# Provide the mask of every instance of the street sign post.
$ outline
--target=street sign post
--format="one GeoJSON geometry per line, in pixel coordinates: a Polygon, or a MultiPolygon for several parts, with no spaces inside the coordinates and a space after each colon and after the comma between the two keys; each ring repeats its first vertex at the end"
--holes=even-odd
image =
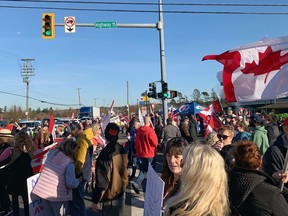
{"type": "Polygon", "coordinates": [[[68,17],[64,17],[64,21],[65,33],[75,33],[76,31],[76,22],[75,17],[70,16],[68,17]]]}
{"type": "Polygon", "coordinates": [[[117,28],[117,25],[115,21],[105,21],[103,22],[95,22],[94,25],[95,28],[117,28]]]}

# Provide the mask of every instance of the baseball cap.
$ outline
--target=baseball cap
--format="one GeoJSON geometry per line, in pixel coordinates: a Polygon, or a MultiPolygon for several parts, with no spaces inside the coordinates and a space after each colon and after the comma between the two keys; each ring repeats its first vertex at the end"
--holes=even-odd
{"type": "Polygon", "coordinates": [[[118,140],[118,138],[119,130],[120,130],[118,125],[114,123],[110,123],[106,126],[105,131],[105,138],[109,141],[113,142],[114,140],[114,142],[118,140]]]}

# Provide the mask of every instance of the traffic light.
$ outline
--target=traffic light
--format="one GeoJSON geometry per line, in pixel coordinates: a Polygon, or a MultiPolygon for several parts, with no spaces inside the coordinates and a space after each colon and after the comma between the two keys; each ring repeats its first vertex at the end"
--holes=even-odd
{"type": "Polygon", "coordinates": [[[177,97],[178,93],[177,91],[170,91],[170,98],[174,98],[177,97]]]}
{"type": "Polygon", "coordinates": [[[168,86],[167,82],[162,82],[162,93],[163,99],[164,99],[168,97],[168,86]]]}
{"type": "Polygon", "coordinates": [[[150,83],[149,84],[149,88],[148,97],[153,98],[155,98],[156,100],[157,96],[156,83],[154,82],[150,83]]]}
{"type": "Polygon", "coordinates": [[[55,35],[55,30],[54,32],[55,26],[55,17],[54,13],[43,13],[42,16],[42,38],[45,39],[54,39],[55,35]]]}

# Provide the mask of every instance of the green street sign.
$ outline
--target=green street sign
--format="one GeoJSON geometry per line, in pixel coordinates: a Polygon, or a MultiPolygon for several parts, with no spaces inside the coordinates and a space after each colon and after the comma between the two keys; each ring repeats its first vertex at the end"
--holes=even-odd
{"type": "Polygon", "coordinates": [[[103,22],[95,22],[94,25],[95,28],[117,28],[117,25],[115,21],[105,21],[103,22]]]}

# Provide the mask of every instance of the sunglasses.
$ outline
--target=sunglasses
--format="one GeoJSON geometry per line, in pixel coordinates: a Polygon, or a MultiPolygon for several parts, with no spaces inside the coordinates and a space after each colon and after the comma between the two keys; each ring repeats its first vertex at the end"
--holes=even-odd
{"type": "Polygon", "coordinates": [[[225,135],[217,134],[217,138],[219,139],[223,138],[224,141],[226,139],[230,136],[225,135]]]}

